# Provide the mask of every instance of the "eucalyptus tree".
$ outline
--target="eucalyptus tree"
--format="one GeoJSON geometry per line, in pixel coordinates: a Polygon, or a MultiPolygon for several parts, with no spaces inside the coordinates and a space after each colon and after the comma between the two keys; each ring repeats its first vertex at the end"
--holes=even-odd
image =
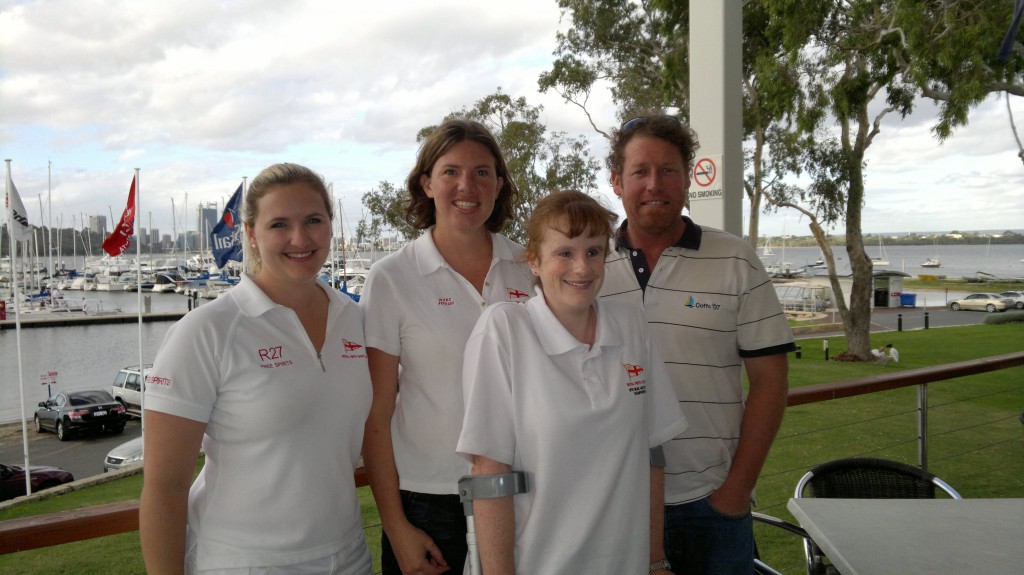
{"type": "MultiPolygon", "coordinates": [[[[499,90],[477,101],[471,106],[449,114],[445,119],[461,118],[479,121],[491,130],[503,151],[509,172],[520,193],[514,207],[514,216],[503,231],[509,238],[521,243],[525,241],[524,225],[538,199],[551,191],[561,189],[576,189],[592,195],[597,189],[597,175],[601,165],[591,154],[587,140],[580,136],[569,136],[566,132],[550,131],[540,120],[543,107],[530,105],[524,97],[514,98],[499,90]]],[[[411,227],[405,219],[404,211],[408,194],[403,185],[396,186],[388,182],[382,182],[363,196],[363,203],[370,215],[359,223],[358,230],[371,240],[378,238],[385,229],[391,229],[406,239],[414,239],[420,232],[411,227]]],[[[422,142],[437,126],[426,126],[417,133],[417,142],[422,142]]]]}
{"type": "MultiPolygon", "coordinates": [[[[689,114],[689,2],[666,0],[640,0],[626,3],[617,0],[559,0],[564,16],[571,18],[572,28],[558,34],[555,62],[538,80],[541,90],[553,90],[582,110],[596,131],[608,138],[608,132],[599,126],[587,104],[594,90],[609,89],[621,120],[656,110],[677,110],[685,119],[689,114]]],[[[759,2],[743,3],[743,86],[743,111],[745,175],[743,189],[751,205],[746,235],[754,247],[759,238],[759,217],[777,188],[788,188],[786,177],[802,172],[804,150],[810,147],[802,128],[814,124],[816,118],[804,116],[821,108],[805,106],[798,71],[787,58],[780,58],[782,36],[759,2]]]]}
{"type": "Polygon", "coordinates": [[[761,0],[760,4],[779,29],[787,60],[802,71],[804,99],[821,104],[816,129],[828,128],[833,136],[818,141],[811,157],[813,185],[799,194],[790,189],[774,198],[780,204],[800,204],[821,223],[844,225],[847,251],[853,275],[849,310],[841,309],[849,351],[866,358],[870,351],[869,332],[873,269],[861,233],[862,209],[866,200],[865,153],[882,131],[882,119],[891,113],[905,118],[924,97],[939,103],[939,113],[932,131],[939,142],[951,136],[956,128],[967,124],[970,110],[993,92],[1005,92],[1007,98],[1024,95],[1024,50],[1019,31],[1011,30],[1009,57],[999,62],[999,46],[1013,18],[1010,2],[995,0],[963,0],[955,2],[920,0],[761,0]]]}

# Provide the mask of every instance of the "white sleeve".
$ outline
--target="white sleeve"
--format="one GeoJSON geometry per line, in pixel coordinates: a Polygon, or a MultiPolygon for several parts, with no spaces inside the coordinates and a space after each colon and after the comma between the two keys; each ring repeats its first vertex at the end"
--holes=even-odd
{"type": "Polygon", "coordinates": [[[219,358],[224,357],[223,348],[228,338],[218,320],[222,314],[201,313],[201,308],[190,313],[169,329],[162,345],[157,354],[152,368],[146,378],[145,408],[202,422],[208,422],[216,401],[222,376],[219,358]]]}
{"type": "Polygon", "coordinates": [[[367,347],[372,347],[395,356],[401,356],[401,325],[403,310],[396,293],[395,281],[387,262],[378,262],[377,267],[370,270],[360,300],[360,305],[364,313],[364,328],[367,347]]]}
{"type": "Polygon", "coordinates": [[[471,461],[473,455],[480,455],[501,463],[512,465],[516,447],[512,386],[510,366],[510,351],[500,334],[507,334],[509,330],[498,327],[508,319],[502,314],[493,313],[498,305],[487,309],[479,319],[467,343],[464,356],[463,387],[465,410],[463,425],[456,449],[457,454],[471,461]]]}

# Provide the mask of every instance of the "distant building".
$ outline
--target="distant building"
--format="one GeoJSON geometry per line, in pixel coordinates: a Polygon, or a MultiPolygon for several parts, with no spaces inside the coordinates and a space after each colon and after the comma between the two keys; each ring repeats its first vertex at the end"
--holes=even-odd
{"type": "Polygon", "coordinates": [[[100,215],[89,216],[88,229],[93,233],[103,236],[107,236],[106,216],[100,215]]]}
{"type": "Polygon", "coordinates": [[[209,235],[219,219],[217,203],[213,202],[200,203],[197,212],[197,226],[198,240],[196,248],[207,248],[209,241],[209,235]]]}

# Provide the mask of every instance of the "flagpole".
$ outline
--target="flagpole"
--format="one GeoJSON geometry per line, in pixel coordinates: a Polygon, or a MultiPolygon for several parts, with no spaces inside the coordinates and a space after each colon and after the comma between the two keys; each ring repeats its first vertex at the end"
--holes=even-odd
{"type": "Polygon", "coordinates": [[[12,202],[12,195],[11,159],[5,159],[6,169],[6,180],[5,187],[8,206],[7,211],[9,242],[11,248],[11,261],[13,293],[15,308],[16,344],[18,363],[18,377],[22,431],[26,494],[31,494],[31,472],[28,442],[28,434],[25,410],[25,398],[23,380],[22,350],[21,341],[20,302],[21,298],[19,294],[16,270],[16,244],[13,233],[12,202]]]}
{"type": "MultiPolygon", "coordinates": [[[[245,231],[244,223],[245,211],[245,198],[247,194],[247,176],[242,176],[242,191],[240,199],[239,213],[242,230],[241,231],[241,241],[243,245],[248,241],[245,231]]],[[[245,251],[244,246],[241,252],[241,257],[239,275],[239,280],[241,279],[240,275],[246,271],[245,251]]]]}
{"type": "Polygon", "coordinates": [[[140,169],[136,168],[134,172],[135,192],[135,225],[137,280],[138,324],[138,335],[139,369],[142,391],[140,405],[140,422],[141,434],[145,434],[145,383],[146,375],[143,360],[143,308],[141,260],[141,235],[139,223],[141,222],[141,202],[140,169]]]}

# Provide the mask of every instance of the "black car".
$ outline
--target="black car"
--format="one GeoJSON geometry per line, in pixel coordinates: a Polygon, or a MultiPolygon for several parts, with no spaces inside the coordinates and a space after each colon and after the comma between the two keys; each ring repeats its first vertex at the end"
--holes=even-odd
{"type": "MultiPolygon", "coordinates": [[[[26,494],[24,467],[20,466],[7,465],[0,463],[0,501],[11,499],[26,494]]],[[[31,466],[31,488],[33,493],[65,483],[74,481],[73,475],[69,472],[59,468],[47,466],[31,466]]]]}
{"type": "Polygon", "coordinates": [[[36,431],[53,430],[61,441],[66,441],[74,434],[81,431],[109,431],[115,434],[122,433],[127,420],[124,406],[115,400],[108,392],[101,390],[85,390],[61,393],[46,401],[40,402],[34,418],[36,431]]]}

